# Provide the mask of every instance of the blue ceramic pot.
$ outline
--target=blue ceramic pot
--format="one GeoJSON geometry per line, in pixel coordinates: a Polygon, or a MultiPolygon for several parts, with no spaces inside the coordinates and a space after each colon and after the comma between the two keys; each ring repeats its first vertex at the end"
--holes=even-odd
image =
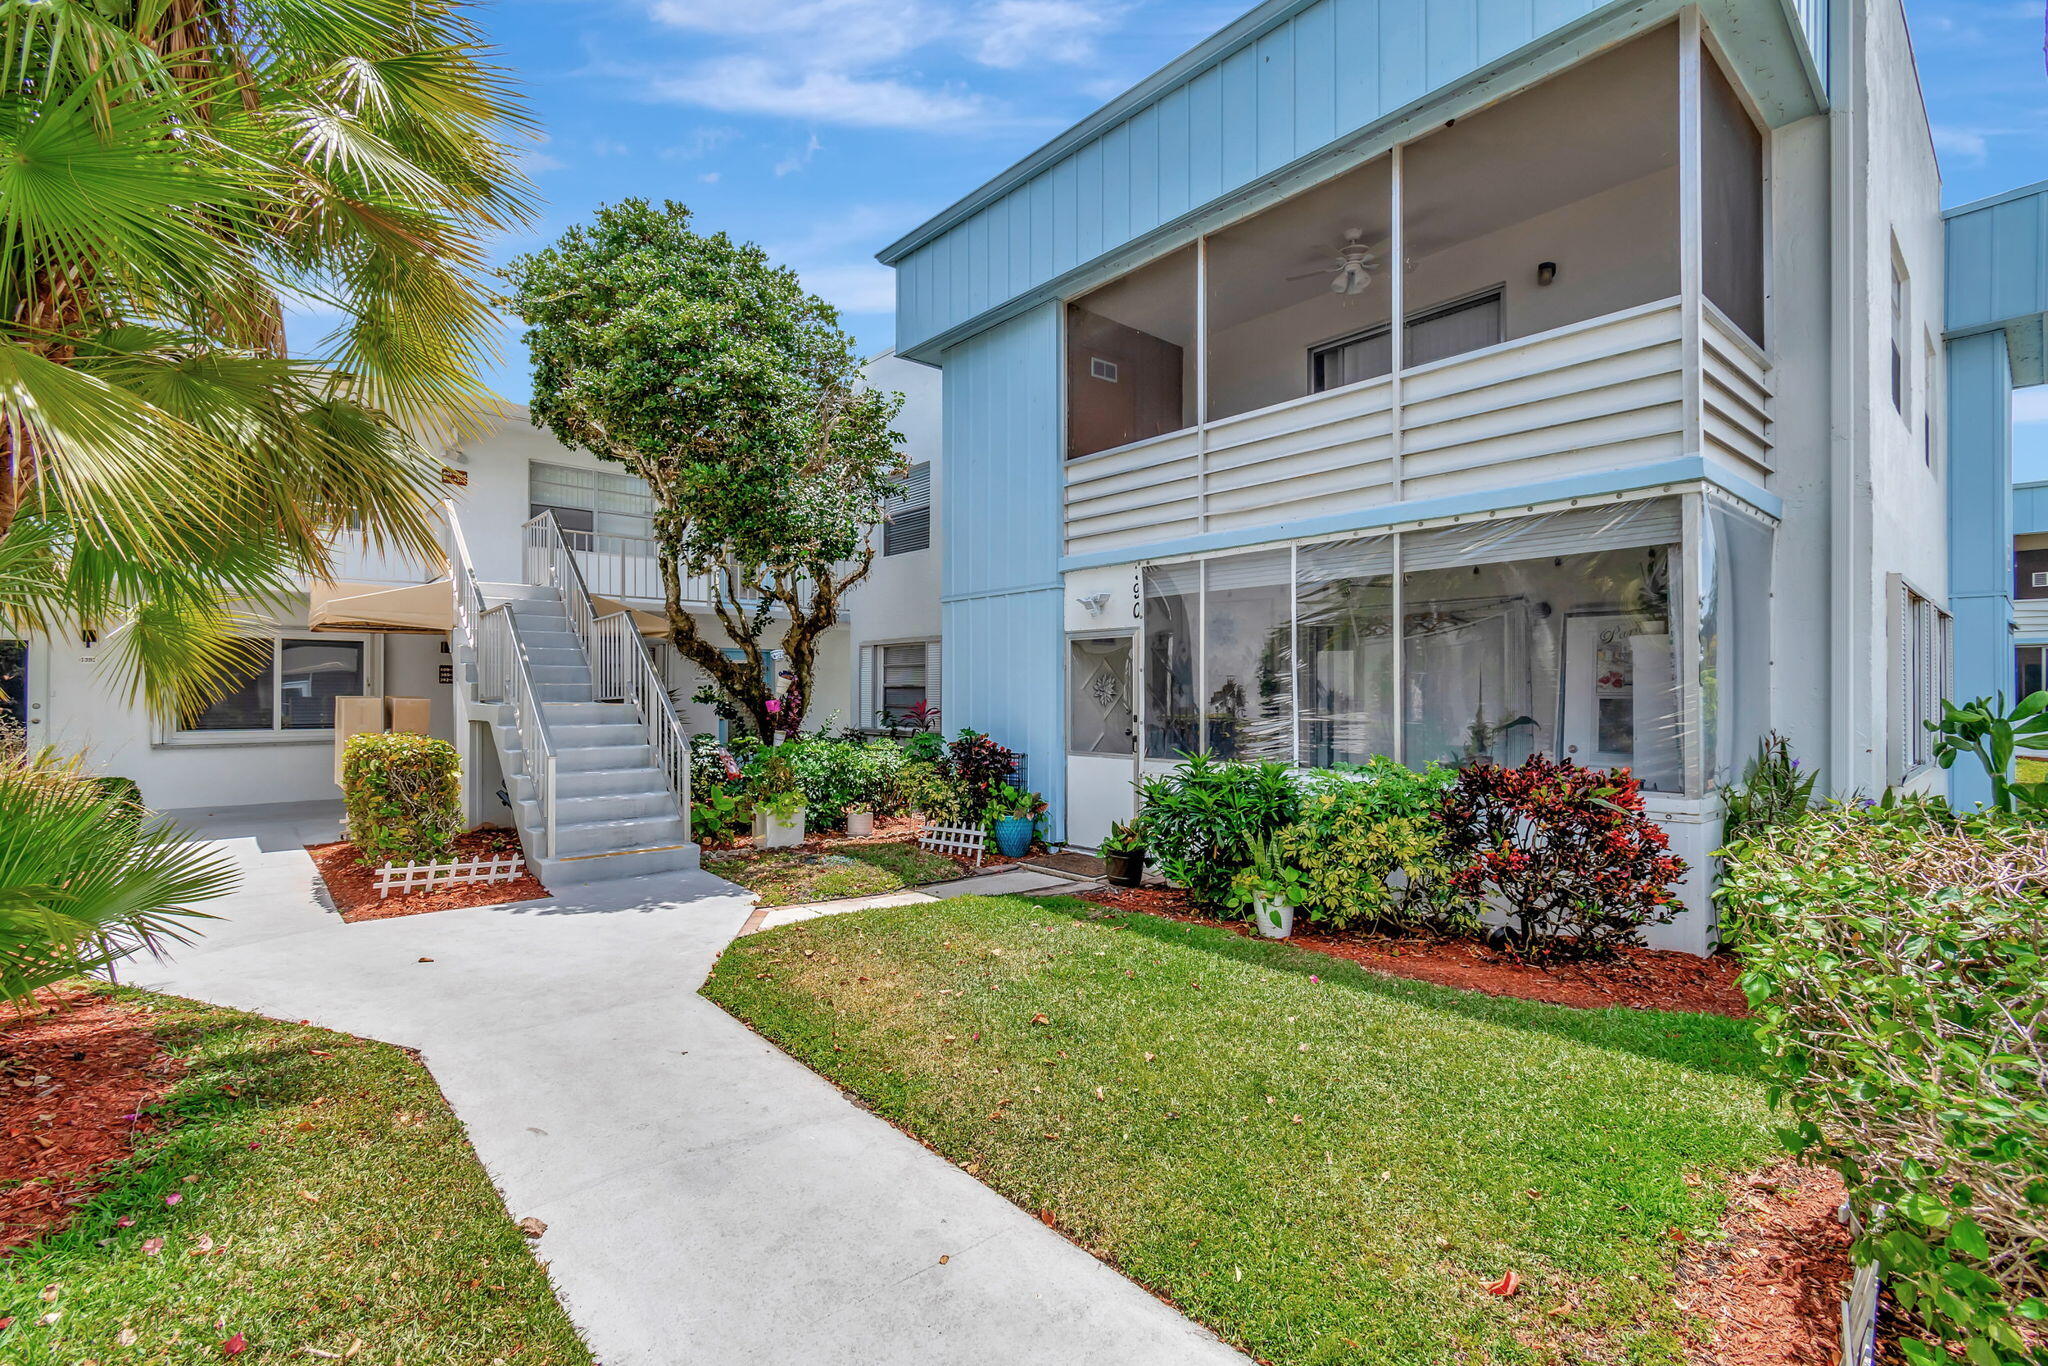
{"type": "Polygon", "coordinates": [[[999,851],[1006,857],[1023,857],[1029,850],[1035,825],[1033,818],[1011,816],[999,818],[994,822],[994,834],[999,851]]]}

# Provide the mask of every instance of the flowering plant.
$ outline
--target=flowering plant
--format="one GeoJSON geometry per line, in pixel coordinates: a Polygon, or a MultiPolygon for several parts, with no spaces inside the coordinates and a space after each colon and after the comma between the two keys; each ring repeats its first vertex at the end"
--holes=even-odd
{"type": "Polygon", "coordinates": [[[1510,937],[1524,952],[1602,955],[1623,944],[1640,942],[1640,927],[1670,922],[1676,912],[1672,885],[1685,875],[1687,864],[1667,851],[1666,834],[1644,814],[1639,785],[1626,768],[1603,773],[1536,754],[1514,768],[1482,763],[1463,770],[1443,803],[1453,890],[1475,901],[1492,895],[1505,903],[1515,923],[1510,937]]]}
{"type": "Polygon", "coordinates": [[[962,729],[949,747],[947,767],[964,792],[969,814],[978,819],[986,809],[997,789],[1016,775],[1017,761],[1015,753],[983,734],[970,729],[962,729]]]}

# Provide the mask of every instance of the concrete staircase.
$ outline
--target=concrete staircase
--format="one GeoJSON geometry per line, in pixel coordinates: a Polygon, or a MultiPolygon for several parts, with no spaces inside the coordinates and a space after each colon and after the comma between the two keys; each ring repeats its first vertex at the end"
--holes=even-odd
{"type": "MultiPolygon", "coordinates": [[[[489,606],[506,603],[516,620],[534,690],[555,756],[555,835],[553,856],[546,856],[546,823],[510,705],[471,700],[471,715],[488,719],[528,864],[548,887],[696,869],[700,858],[685,816],[653,758],[642,723],[631,703],[593,701],[591,666],[556,591],[530,585],[478,584],[489,606]]],[[[472,694],[475,668],[467,665],[472,694]]]]}

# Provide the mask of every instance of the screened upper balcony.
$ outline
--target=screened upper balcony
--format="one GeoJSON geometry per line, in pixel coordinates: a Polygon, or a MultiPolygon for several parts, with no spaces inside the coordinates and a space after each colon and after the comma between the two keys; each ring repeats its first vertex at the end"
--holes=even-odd
{"type": "Polygon", "coordinates": [[[1067,312],[1068,551],[1080,553],[1660,460],[1708,448],[1759,480],[1768,472],[1769,367],[1764,348],[1763,136],[1708,50],[1685,50],[1674,24],[1643,36],[1224,228],[1070,302],[1067,312]],[[1692,291],[1705,302],[1689,323],[1686,203],[1699,224],[1692,291]],[[1698,403],[1688,406],[1685,355],[1699,355],[1698,403]],[[1689,192],[1681,146],[1698,146],[1696,187],[1689,192]]]}

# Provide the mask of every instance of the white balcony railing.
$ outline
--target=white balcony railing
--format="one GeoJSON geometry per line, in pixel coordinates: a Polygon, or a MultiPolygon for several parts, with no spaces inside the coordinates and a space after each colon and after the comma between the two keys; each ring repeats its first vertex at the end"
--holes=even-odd
{"type": "Polygon", "coordinates": [[[1700,433],[1688,440],[1684,329],[1680,300],[1671,298],[1408,369],[1401,376],[1398,416],[1390,377],[1378,378],[1069,461],[1066,468],[1066,547],[1075,554],[1139,546],[1197,533],[1246,528],[1388,504],[1399,500],[1417,500],[1651,463],[1699,450],[1760,481],[1770,470],[1770,370],[1764,354],[1708,303],[1703,310],[1700,353],[1700,433]]]}

